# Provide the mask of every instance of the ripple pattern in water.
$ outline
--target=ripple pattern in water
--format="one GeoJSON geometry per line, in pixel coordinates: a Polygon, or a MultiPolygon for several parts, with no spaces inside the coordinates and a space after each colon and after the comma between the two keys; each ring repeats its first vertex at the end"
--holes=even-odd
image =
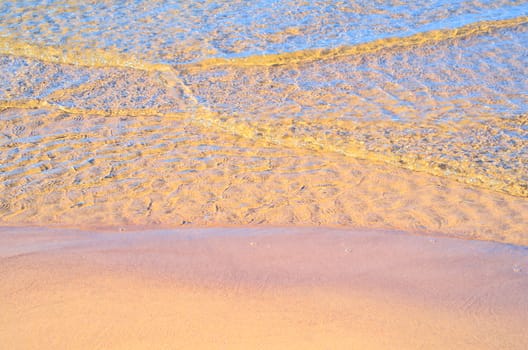
{"type": "Polygon", "coordinates": [[[489,239],[525,242],[528,189],[528,7],[523,1],[429,1],[419,5],[412,2],[267,1],[245,2],[112,2],[79,4],[69,1],[1,3],[0,46],[0,180],[2,184],[0,219],[5,223],[73,224],[78,221],[93,225],[122,223],[170,225],[184,223],[248,224],[253,223],[337,224],[399,228],[469,235],[489,239]],[[413,189],[418,185],[433,191],[430,195],[413,189]]]}

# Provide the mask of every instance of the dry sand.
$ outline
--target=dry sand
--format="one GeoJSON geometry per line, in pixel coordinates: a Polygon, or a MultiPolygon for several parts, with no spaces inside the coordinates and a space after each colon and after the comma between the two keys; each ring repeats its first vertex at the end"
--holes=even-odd
{"type": "Polygon", "coordinates": [[[283,228],[189,229],[114,233],[32,228],[0,228],[0,343],[4,349],[167,349],[226,348],[297,349],[524,349],[528,348],[528,292],[528,249],[519,246],[436,237],[415,236],[397,232],[283,228]]]}

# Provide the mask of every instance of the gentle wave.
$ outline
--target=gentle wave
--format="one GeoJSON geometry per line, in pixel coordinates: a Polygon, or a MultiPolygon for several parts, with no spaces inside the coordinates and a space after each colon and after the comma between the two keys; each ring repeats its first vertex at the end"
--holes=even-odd
{"type": "MultiPolygon", "coordinates": [[[[187,70],[206,69],[213,66],[231,65],[240,66],[268,66],[294,64],[313,61],[337,58],[351,55],[371,53],[382,50],[395,49],[402,49],[422,45],[430,45],[442,41],[490,33],[501,29],[513,27],[528,23],[528,15],[504,20],[484,21],[470,24],[454,29],[434,30],[405,37],[391,37],[351,46],[344,46],[333,48],[311,49],[292,52],[227,59],[228,58],[209,58],[196,63],[176,65],[179,69],[187,70]]],[[[173,65],[145,61],[131,55],[122,54],[117,51],[113,52],[108,49],[95,49],[68,47],[43,46],[38,44],[21,41],[18,39],[6,37],[0,37],[0,54],[17,56],[39,60],[44,62],[92,67],[118,67],[152,71],[170,72],[174,69],[173,65]]]]}
{"type": "MultiPolygon", "coordinates": [[[[415,171],[425,172],[437,176],[451,178],[460,182],[501,192],[520,197],[528,197],[528,185],[521,172],[495,172],[491,169],[481,169],[470,161],[437,158],[410,150],[404,153],[369,150],[369,145],[359,137],[359,133],[371,135],[382,138],[386,130],[399,131],[401,137],[406,137],[404,131],[412,127],[389,121],[364,123],[335,119],[319,119],[304,121],[293,118],[283,119],[279,121],[249,121],[213,112],[201,107],[191,113],[177,112],[167,112],[149,109],[127,109],[105,110],[70,108],[41,101],[26,101],[21,103],[0,103],[0,110],[10,108],[35,108],[54,109],[68,114],[115,117],[161,117],[165,120],[185,120],[206,130],[236,135],[255,142],[272,144],[294,149],[301,149],[323,154],[330,152],[374,162],[380,162],[415,171]]],[[[434,131],[429,131],[428,136],[433,141],[435,137],[442,138],[452,130],[441,127],[434,131]]],[[[498,129],[507,129],[511,127],[511,121],[498,118],[499,122],[489,126],[498,129]]],[[[462,127],[477,130],[480,123],[465,122],[462,127]]],[[[521,115],[516,118],[521,125],[528,125],[528,115],[521,115]]],[[[52,141],[54,137],[49,137],[46,141],[52,141]]],[[[415,124],[414,128],[418,130],[419,126],[415,124]]]]}
{"type": "MultiPolygon", "coordinates": [[[[403,10],[376,4],[371,8],[355,2],[354,14],[363,18],[359,29],[348,33],[344,40],[330,39],[349,17],[341,16],[337,27],[327,26],[323,20],[347,11],[328,7],[322,15],[314,6],[306,10],[324,16],[303,23],[300,9],[285,27],[275,28],[270,24],[259,32],[200,32],[201,21],[188,35],[193,39],[210,36],[215,45],[238,50],[234,52],[206,51],[211,42],[162,42],[150,32],[136,32],[120,46],[104,40],[99,47],[91,42],[103,19],[94,14],[61,23],[80,32],[70,40],[60,40],[62,32],[52,30],[53,20],[38,17],[26,26],[27,12],[19,19],[14,13],[0,32],[0,187],[0,222],[74,224],[81,220],[88,224],[113,223],[281,224],[352,225],[469,234],[486,239],[525,242],[528,189],[528,86],[526,44],[528,40],[528,18],[525,11],[513,12],[509,5],[486,2],[489,12],[478,11],[478,3],[466,2],[452,12],[448,2],[440,1],[434,15],[413,16],[424,9],[411,3],[403,10]],[[368,26],[368,19],[393,18],[388,25],[368,26]],[[317,39],[317,28],[327,30],[317,39]],[[13,28],[34,28],[17,33],[13,28]],[[399,28],[397,16],[406,18],[399,28]],[[93,19],[96,27],[82,24],[93,19]],[[295,37],[312,41],[304,44],[295,37]]],[[[165,24],[174,22],[196,4],[189,2],[182,13],[168,12],[165,24]]],[[[225,3],[211,13],[226,13],[243,3],[225,3]]],[[[80,12],[79,7],[63,14],[59,5],[50,16],[55,18],[80,12]]],[[[262,22],[248,23],[246,29],[256,30],[262,22]]],[[[127,26],[115,36],[126,40],[127,26]]],[[[69,8],[76,4],[67,0],[62,3],[69,8]]],[[[131,7],[112,4],[129,12],[131,7]]],[[[157,21],[152,17],[147,24],[152,27],[157,21]]],[[[173,34],[155,32],[164,38],[173,34]]]]}
{"type": "MultiPolygon", "coordinates": [[[[189,119],[194,125],[240,136],[251,140],[260,139],[271,144],[320,152],[333,152],[450,178],[466,183],[522,197],[528,197],[528,180],[524,171],[504,168],[499,159],[486,160],[486,164],[475,162],[482,157],[473,151],[464,150],[468,154],[462,157],[452,153],[472,147],[469,143],[475,137],[487,151],[495,147],[508,147],[510,153],[522,156],[527,113],[520,113],[504,117],[497,114],[486,114],[478,104],[468,106],[469,110],[442,117],[444,122],[438,122],[439,110],[432,105],[432,117],[416,116],[420,109],[396,109],[397,120],[391,120],[384,116],[354,119],[344,118],[358,102],[346,102],[344,109],[335,111],[325,108],[320,112],[307,110],[302,118],[297,117],[298,112],[271,99],[278,92],[281,96],[292,84],[280,82],[282,78],[271,78],[272,86],[257,90],[258,76],[265,72],[281,77],[286,76],[284,69],[295,68],[299,74],[306,76],[314,68],[296,68],[299,63],[315,62],[318,71],[326,60],[339,64],[330,70],[334,76],[343,64],[350,66],[347,56],[371,57],[381,50],[395,54],[400,48],[404,51],[437,45],[441,42],[459,41],[474,37],[486,37],[498,31],[521,26],[528,22],[528,16],[508,20],[479,22],[453,30],[433,31],[404,38],[384,39],[356,46],[227,60],[206,60],[197,65],[173,66],[143,62],[127,56],[98,50],[82,52],[12,43],[3,38],[1,52],[58,64],[70,63],[89,68],[86,74],[95,74],[93,78],[72,87],[63,87],[38,98],[0,100],[0,108],[49,109],[71,114],[134,117],[154,116],[178,120],[189,119]],[[118,84],[127,82],[122,88],[129,96],[144,83],[146,79],[151,79],[150,86],[158,86],[164,106],[154,101],[151,108],[141,99],[128,105],[116,93],[118,84]],[[235,78],[221,79],[216,87],[209,86],[205,96],[200,81],[210,82],[219,69],[224,70],[226,65],[230,71],[253,81],[245,87],[235,78]],[[149,72],[146,76],[139,76],[136,80],[126,73],[107,73],[110,82],[106,88],[103,80],[90,69],[104,69],[116,67],[149,72]],[[267,117],[262,108],[274,108],[278,116],[267,117]],[[442,147],[443,151],[438,154],[428,149],[430,144],[442,147]],[[466,142],[452,136],[457,133],[465,136],[466,142]],[[263,105],[255,102],[256,97],[263,99],[263,105]],[[462,121],[455,121],[465,114],[469,116],[462,121]],[[280,71],[263,71],[268,68],[276,70],[283,65],[280,71]],[[402,123],[405,112],[410,119],[402,123]],[[500,135],[490,131],[491,125],[500,135]],[[231,109],[239,104],[242,110],[231,109]],[[237,95],[250,93],[247,98],[237,95]],[[220,104],[211,103],[215,98],[220,104]],[[504,140],[497,142],[499,136],[504,140]]],[[[299,104],[317,99],[318,88],[309,88],[299,104]]],[[[365,108],[390,108],[390,98],[373,105],[368,104],[365,108]]],[[[493,92],[482,97],[511,99],[511,93],[506,90],[501,96],[493,92]]],[[[392,77],[392,81],[379,83],[385,94],[392,92],[385,86],[399,82],[392,77]]],[[[465,88],[452,97],[456,99],[464,98],[465,88]]],[[[323,82],[331,76],[318,73],[323,82]]],[[[334,87],[324,93],[336,95],[334,87]]],[[[353,78],[345,75],[340,79],[346,81],[353,78]]],[[[154,90],[146,94],[160,94],[154,90]]]]}
{"type": "Polygon", "coordinates": [[[118,52],[113,52],[108,49],[95,49],[67,47],[43,46],[35,43],[25,42],[15,38],[0,37],[0,54],[6,55],[10,55],[34,59],[50,63],[102,68],[100,67],[119,67],[130,68],[149,71],[169,71],[172,69],[170,65],[164,64],[152,63],[135,58],[134,56],[121,54],[118,52]]]}
{"type": "Polygon", "coordinates": [[[208,69],[209,67],[230,65],[237,66],[265,66],[290,65],[315,61],[334,59],[352,55],[358,55],[374,53],[383,50],[400,50],[423,45],[431,45],[443,41],[455,39],[459,39],[491,33],[498,30],[519,26],[528,22],[528,15],[504,20],[484,21],[470,24],[454,29],[435,30],[424,32],[409,36],[403,37],[392,37],[380,39],[374,41],[356,45],[332,48],[312,49],[285,53],[266,55],[259,55],[247,57],[227,59],[225,58],[210,58],[197,63],[178,66],[183,69],[187,69],[192,71],[198,69],[208,69]]]}
{"type": "Polygon", "coordinates": [[[0,37],[8,37],[23,42],[52,47],[94,48],[132,56],[151,62],[174,64],[190,63],[213,57],[232,58],[263,55],[356,45],[390,37],[403,37],[437,29],[452,29],[480,21],[501,20],[528,14],[526,2],[517,0],[473,1],[431,0],[419,2],[397,0],[378,2],[363,0],[346,1],[324,0],[311,1],[287,0],[278,2],[273,0],[239,1],[184,1],[170,2],[159,0],[140,0],[132,2],[112,1],[80,3],[72,0],[55,0],[47,2],[28,0],[20,2],[0,2],[0,37]]]}

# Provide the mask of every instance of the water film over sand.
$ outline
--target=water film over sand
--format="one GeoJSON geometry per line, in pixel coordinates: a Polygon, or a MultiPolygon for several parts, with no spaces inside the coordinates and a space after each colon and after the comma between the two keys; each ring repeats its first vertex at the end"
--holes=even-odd
{"type": "Polygon", "coordinates": [[[46,46],[7,36],[0,38],[2,79],[0,93],[0,145],[2,193],[0,200],[0,219],[3,224],[87,225],[93,227],[127,225],[232,225],[249,224],[345,226],[401,229],[523,244],[528,244],[527,105],[526,43],[528,39],[527,17],[517,17],[469,23],[457,28],[437,29],[326,49],[306,49],[284,53],[210,58],[206,52],[191,62],[170,60],[156,55],[150,61],[115,49],[46,46]]]}

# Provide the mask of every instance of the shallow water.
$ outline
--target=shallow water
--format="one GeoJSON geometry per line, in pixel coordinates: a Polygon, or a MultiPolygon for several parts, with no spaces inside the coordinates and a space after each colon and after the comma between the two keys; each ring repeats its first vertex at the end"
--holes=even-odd
{"type": "Polygon", "coordinates": [[[176,225],[183,224],[328,224],[384,227],[448,233],[486,239],[526,242],[528,222],[528,3],[522,1],[451,1],[405,2],[274,1],[218,2],[110,1],[99,2],[47,1],[3,2],[0,6],[0,179],[3,187],[0,199],[0,220],[5,223],[72,224],[110,225],[123,223],[176,225]]]}

